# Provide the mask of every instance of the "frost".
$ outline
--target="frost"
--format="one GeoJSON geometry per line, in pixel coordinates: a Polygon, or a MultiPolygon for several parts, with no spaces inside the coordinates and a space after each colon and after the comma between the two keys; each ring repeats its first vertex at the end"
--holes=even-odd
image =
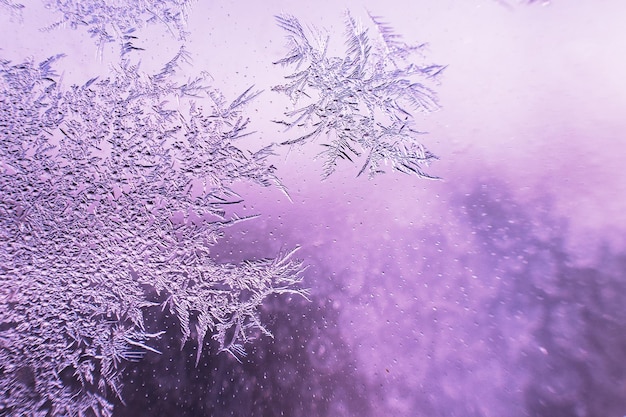
{"type": "MultiPolygon", "coordinates": [[[[171,34],[178,40],[184,40],[187,34],[185,29],[188,13],[192,0],[159,0],[155,1],[133,0],[118,1],[104,0],[42,0],[46,8],[62,14],[61,19],[42,30],[50,30],[63,26],[68,26],[74,29],[85,27],[92,37],[96,39],[100,49],[107,43],[116,42],[120,44],[122,56],[133,50],[140,50],[132,43],[138,38],[133,34],[136,30],[150,24],[157,24],[164,25],[171,34]]],[[[0,4],[14,13],[20,12],[25,6],[12,0],[0,0],[0,4]]]]}
{"type": "Polygon", "coordinates": [[[47,8],[60,12],[64,16],[55,26],[69,24],[73,29],[82,26],[87,26],[89,33],[103,43],[121,39],[130,30],[150,24],[156,23],[165,25],[171,33],[179,39],[183,39],[186,35],[184,27],[187,17],[187,12],[192,0],[160,0],[147,2],[140,0],[128,0],[123,2],[104,0],[79,1],[75,0],[43,0],[47,8]]]}
{"type": "Polygon", "coordinates": [[[20,17],[21,19],[21,14],[22,10],[24,7],[24,5],[20,3],[17,3],[11,0],[0,0],[0,8],[4,8],[5,9],[11,13],[13,17],[20,17]]]}
{"type": "Polygon", "coordinates": [[[111,397],[121,395],[120,374],[126,362],[140,360],[165,329],[148,329],[143,320],[150,309],[168,309],[178,319],[182,344],[195,340],[199,359],[207,335],[216,340],[220,350],[242,356],[244,344],[259,335],[269,334],[258,318],[258,307],[270,294],[307,293],[299,288],[303,266],[293,258],[294,251],[281,253],[274,259],[253,260],[239,264],[217,264],[210,251],[229,225],[246,220],[234,213],[241,199],[230,187],[240,179],[283,188],[266,158],[273,153],[270,147],[252,153],[238,148],[234,142],[246,134],[249,122],[243,107],[258,94],[251,88],[230,102],[198,76],[178,83],[180,67],[188,57],[184,49],[157,74],[149,75],[124,61],[109,79],[91,79],[82,86],[61,87],[53,70],[57,55],[37,65],[30,60],[17,65],[0,59],[0,321],[0,415],[31,416],[111,416],[111,397]]]}
{"type": "Polygon", "coordinates": [[[390,164],[394,170],[424,178],[436,178],[423,171],[436,157],[417,140],[421,133],[415,129],[412,111],[432,112],[438,108],[435,91],[430,87],[445,67],[438,65],[417,65],[409,60],[425,45],[408,45],[379,17],[369,16],[377,34],[373,35],[349,14],[345,14],[346,48],[344,57],[329,56],[329,37],[316,31],[305,31],[296,17],[285,15],[276,17],[278,24],[287,34],[289,50],[285,57],[274,63],[292,68],[294,72],[285,78],[289,81],[272,89],[289,96],[297,108],[285,114],[288,119],[275,121],[290,128],[303,128],[307,133],[283,143],[288,145],[303,144],[325,135],[328,141],[322,144],[325,149],[321,154],[324,158],[323,177],[331,176],[340,160],[363,159],[359,175],[367,171],[370,177],[383,172],[383,165],[390,164]]]}

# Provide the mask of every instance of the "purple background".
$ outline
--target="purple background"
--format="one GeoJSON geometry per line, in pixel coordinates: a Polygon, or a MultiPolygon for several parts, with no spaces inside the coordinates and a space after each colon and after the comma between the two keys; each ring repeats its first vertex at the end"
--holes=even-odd
{"type": "MultiPolygon", "coordinates": [[[[253,84],[265,90],[249,111],[257,134],[248,138],[251,149],[293,137],[269,123],[291,104],[269,89],[287,73],[271,64],[283,54],[283,35],[271,16],[285,11],[341,37],[343,11],[348,7],[356,17],[366,18],[366,10],[385,17],[408,42],[428,41],[427,60],[448,66],[439,90],[442,111],[417,117],[427,147],[442,158],[429,170],[445,180],[427,181],[391,173],[372,181],[355,177],[357,166],[342,166],[332,178],[320,183],[321,162],[312,159],[319,150],[315,145],[286,152],[274,160],[294,202],[289,202],[279,191],[240,186],[247,206],[245,214],[260,213],[262,218],[236,225],[215,252],[224,261],[275,255],[279,249],[302,245],[300,256],[309,264],[305,284],[312,289],[312,302],[282,298],[270,301],[264,314],[275,336],[249,347],[249,355],[241,366],[225,355],[206,358],[194,369],[193,354],[181,354],[176,347],[130,368],[127,378],[127,407],[117,407],[116,415],[391,416],[615,416],[626,415],[626,174],[624,170],[626,118],[626,32],[623,26],[626,7],[621,0],[554,0],[552,4],[507,7],[494,1],[287,2],[197,2],[191,10],[189,50],[194,58],[193,70],[207,70],[229,98],[253,84]]],[[[94,45],[86,33],[67,29],[44,34],[36,31],[56,18],[35,4],[27,8],[23,23],[0,16],[3,56],[18,61],[33,55],[36,61],[63,51],[69,56],[60,63],[66,85],[81,83],[106,70],[117,57],[113,47],[97,60],[94,45]]],[[[174,54],[179,45],[157,27],[140,32],[142,69],[158,68],[174,54]]]]}

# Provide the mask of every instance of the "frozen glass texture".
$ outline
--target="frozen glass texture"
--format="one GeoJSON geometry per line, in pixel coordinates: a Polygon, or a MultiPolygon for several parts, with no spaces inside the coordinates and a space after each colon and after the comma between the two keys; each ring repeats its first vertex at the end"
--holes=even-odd
{"type": "Polygon", "coordinates": [[[370,16],[379,40],[373,44],[367,30],[347,12],[345,25],[347,50],[344,57],[328,57],[328,35],[317,33],[307,34],[296,17],[286,15],[277,17],[278,24],[288,33],[289,51],[286,57],[274,62],[286,66],[295,66],[296,72],[287,76],[288,84],[276,86],[272,89],[287,94],[295,104],[302,106],[302,97],[316,97],[317,101],[286,113],[291,119],[276,121],[290,128],[303,126],[311,130],[298,138],[282,142],[289,145],[300,144],[325,134],[331,143],[325,143],[323,176],[327,177],[333,173],[339,160],[350,160],[366,153],[359,175],[367,170],[370,177],[383,172],[381,165],[389,163],[395,170],[421,177],[431,178],[421,169],[436,157],[414,138],[420,133],[412,127],[412,115],[408,110],[432,111],[438,108],[434,91],[425,85],[441,73],[444,67],[437,65],[416,65],[409,61],[424,45],[412,46],[405,44],[391,27],[376,17],[370,16]]]}
{"type": "Polygon", "coordinates": [[[244,1],[0,0],[0,417],[217,417],[221,416],[288,417],[622,417],[626,415],[626,142],[626,95],[623,18],[626,6],[621,0],[422,0],[244,1]]]}

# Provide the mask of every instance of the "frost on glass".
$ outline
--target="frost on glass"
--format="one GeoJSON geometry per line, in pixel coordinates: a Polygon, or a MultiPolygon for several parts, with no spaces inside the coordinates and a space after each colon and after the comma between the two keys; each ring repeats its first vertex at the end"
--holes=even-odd
{"type": "MultiPolygon", "coordinates": [[[[120,43],[122,56],[133,50],[142,49],[132,44],[137,38],[134,34],[136,30],[150,24],[159,24],[165,26],[172,36],[179,40],[184,40],[187,34],[185,30],[188,10],[193,0],[159,0],[155,1],[133,0],[116,1],[104,0],[41,0],[45,7],[60,15],[60,19],[43,30],[50,30],[63,26],[68,26],[74,29],[85,28],[96,41],[101,49],[106,43],[115,42],[120,43]]],[[[25,7],[22,3],[11,0],[0,0],[0,5],[14,13],[19,12],[25,7]]]]}
{"type": "Polygon", "coordinates": [[[24,7],[24,5],[20,3],[16,2],[12,0],[0,0],[0,9],[3,9],[10,12],[13,16],[21,16],[21,12],[24,7]]]}
{"type": "Polygon", "coordinates": [[[438,109],[436,94],[432,87],[444,67],[439,65],[417,65],[413,60],[425,45],[409,45],[378,17],[369,16],[375,30],[374,35],[350,15],[345,15],[345,53],[342,57],[328,55],[329,36],[312,30],[305,31],[298,19],[289,15],[277,16],[277,23],[287,33],[288,49],[287,55],[274,63],[293,69],[285,84],[276,86],[272,90],[287,94],[296,106],[296,110],[285,113],[286,119],[275,121],[289,128],[302,128],[305,133],[282,144],[294,145],[325,138],[321,155],[324,159],[323,178],[331,175],[340,161],[362,159],[359,175],[366,172],[372,177],[384,171],[384,165],[390,165],[394,170],[424,178],[435,178],[424,170],[436,157],[418,140],[422,133],[415,128],[413,111],[431,112],[438,109]]]}
{"type": "Polygon", "coordinates": [[[121,395],[120,374],[126,362],[140,359],[165,329],[148,329],[143,320],[150,309],[168,309],[179,322],[181,343],[195,342],[199,359],[206,340],[214,339],[221,350],[240,358],[248,341],[268,332],[259,320],[258,307],[270,294],[305,293],[299,286],[303,268],[288,250],[275,258],[249,261],[238,264],[219,264],[211,256],[211,249],[229,225],[246,220],[234,212],[241,199],[230,187],[239,179],[283,188],[267,158],[272,152],[270,147],[252,153],[238,148],[234,142],[246,133],[249,121],[243,107],[258,94],[250,88],[232,101],[206,85],[201,77],[179,82],[179,68],[188,55],[183,50],[157,74],[146,74],[127,62],[122,62],[110,78],[89,80],[86,84],[63,88],[52,68],[59,55],[38,64],[28,61],[18,64],[0,59],[0,299],[0,415],[29,416],[111,416],[111,399],[121,395]]]}

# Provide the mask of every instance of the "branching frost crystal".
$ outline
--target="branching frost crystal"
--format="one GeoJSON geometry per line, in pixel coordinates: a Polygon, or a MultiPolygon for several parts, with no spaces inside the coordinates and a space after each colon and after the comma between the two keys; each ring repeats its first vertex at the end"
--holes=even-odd
{"type": "Polygon", "coordinates": [[[363,161],[359,174],[367,171],[370,177],[383,172],[383,165],[390,164],[394,170],[424,178],[434,178],[423,170],[436,157],[416,139],[420,134],[413,126],[412,110],[428,112],[438,109],[435,93],[430,86],[445,67],[437,65],[422,66],[409,62],[410,58],[424,46],[408,46],[393,30],[378,17],[370,16],[377,33],[375,38],[350,15],[346,13],[346,51],[343,57],[328,56],[329,37],[313,31],[306,31],[295,17],[287,15],[277,17],[278,25],[287,32],[289,50],[286,56],[274,63],[294,68],[295,72],[287,76],[288,83],[272,88],[289,96],[298,108],[286,114],[287,119],[275,121],[290,128],[305,128],[306,133],[283,144],[302,144],[326,135],[323,176],[327,177],[333,173],[339,161],[362,157],[363,161]]]}
{"type": "Polygon", "coordinates": [[[240,356],[245,343],[259,334],[269,333],[258,320],[258,306],[270,294],[299,292],[302,268],[291,252],[279,254],[278,258],[233,264],[217,264],[209,253],[228,225],[244,220],[230,209],[242,200],[230,187],[238,179],[283,187],[266,160],[272,149],[250,152],[239,149],[234,142],[245,133],[249,122],[243,108],[257,93],[250,89],[231,102],[198,78],[177,84],[177,70],[188,54],[183,49],[159,74],[149,75],[124,61],[110,79],[92,79],[83,85],[63,89],[52,69],[56,56],[38,65],[30,61],[15,65],[0,60],[0,311],[0,415],[41,416],[111,416],[110,395],[120,395],[120,372],[125,362],[142,358],[162,329],[147,329],[143,322],[147,309],[168,308],[180,322],[182,344],[194,337],[200,354],[207,334],[216,339],[221,350],[240,356]]]}
{"type": "MultiPolygon", "coordinates": [[[[101,50],[105,43],[116,42],[120,44],[122,56],[133,50],[142,49],[132,44],[136,39],[135,30],[150,24],[159,24],[165,26],[175,39],[184,40],[186,36],[185,25],[192,0],[126,0],[122,1],[100,0],[42,0],[46,8],[61,14],[61,19],[49,26],[42,29],[50,30],[63,26],[68,26],[75,29],[84,27],[97,42],[101,50]]],[[[14,14],[19,14],[26,5],[12,0],[0,0],[0,7],[4,7],[14,14]]]]}
{"type": "MultiPolygon", "coordinates": [[[[112,416],[112,398],[121,398],[123,365],[157,351],[155,342],[165,331],[145,324],[147,315],[159,308],[170,312],[179,325],[181,343],[197,344],[196,364],[207,341],[212,338],[219,349],[240,359],[246,343],[260,335],[271,335],[259,319],[259,307],[271,294],[308,294],[300,286],[303,267],[291,251],[280,252],[276,258],[245,261],[238,264],[217,262],[210,252],[228,226],[250,219],[235,214],[241,199],[233,190],[233,183],[244,180],[286,191],[267,160],[274,153],[271,146],[252,152],[237,147],[236,140],[250,133],[244,107],[260,93],[251,87],[232,101],[207,85],[204,76],[182,79],[180,68],[190,57],[184,48],[156,74],[147,74],[124,58],[135,49],[135,30],[152,21],[166,25],[177,39],[183,39],[188,0],[110,2],[103,0],[77,1],[44,0],[48,8],[64,15],[55,26],[86,27],[101,47],[109,41],[121,44],[121,61],[108,79],[93,78],[82,85],[63,87],[53,69],[61,54],[36,65],[32,60],[17,64],[0,59],[0,416],[112,416]]],[[[411,110],[430,112],[438,108],[431,84],[444,68],[438,65],[420,66],[408,61],[422,46],[409,46],[377,17],[370,17],[377,34],[375,40],[351,15],[346,15],[346,56],[328,57],[329,38],[306,32],[293,16],[276,18],[288,35],[290,52],[276,64],[296,68],[286,84],[275,87],[301,106],[279,122],[291,128],[305,128],[309,132],[284,144],[302,144],[326,134],[324,176],[331,175],[340,159],[363,158],[362,172],[375,176],[389,163],[394,170],[432,179],[423,169],[436,157],[417,140],[411,110]]],[[[10,0],[0,0],[0,5],[18,15],[23,5],[10,0]]]]}

